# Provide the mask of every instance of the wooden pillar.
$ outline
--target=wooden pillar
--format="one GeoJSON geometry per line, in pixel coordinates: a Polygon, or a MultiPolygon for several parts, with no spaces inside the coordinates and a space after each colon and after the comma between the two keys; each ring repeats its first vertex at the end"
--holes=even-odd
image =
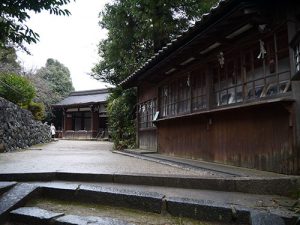
{"type": "Polygon", "coordinates": [[[66,128],[66,109],[64,108],[62,108],[62,115],[63,113],[62,118],[62,137],[64,137],[64,133],[66,128]]]}
{"type": "MultiPolygon", "coordinates": [[[[293,152],[295,160],[293,164],[294,164],[293,173],[300,174],[300,81],[297,79],[291,81],[293,97],[295,99],[294,110],[294,117],[290,111],[293,122],[292,122],[294,130],[294,147],[293,152]]],[[[300,22],[297,18],[300,14],[299,5],[296,1],[290,3],[287,12],[287,20],[288,36],[289,44],[295,36],[300,27],[300,22]]],[[[290,66],[292,79],[296,72],[295,67],[294,50],[290,45],[289,50],[290,66]]]]}
{"type": "Polygon", "coordinates": [[[91,131],[93,134],[94,128],[94,115],[93,117],[94,113],[94,105],[92,105],[90,106],[91,116],[91,123],[90,128],[91,126],[91,131]]]}

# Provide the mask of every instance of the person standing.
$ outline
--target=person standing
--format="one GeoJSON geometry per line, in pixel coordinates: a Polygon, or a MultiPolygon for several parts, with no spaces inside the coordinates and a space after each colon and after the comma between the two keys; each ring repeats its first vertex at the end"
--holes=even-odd
{"type": "Polygon", "coordinates": [[[50,127],[51,133],[51,135],[54,140],[55,137],[56,129],[53,123],[52,122],[50,127]]]}

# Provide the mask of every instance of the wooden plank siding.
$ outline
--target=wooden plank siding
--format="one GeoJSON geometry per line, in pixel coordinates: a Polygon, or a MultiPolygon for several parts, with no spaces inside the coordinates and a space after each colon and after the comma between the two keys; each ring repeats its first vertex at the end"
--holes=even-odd
{"type": "Polygon", "coordinates": [[[222,112],[218,112],[207,115],[197,115],[190,117],[161,121],[158,125],[159,132],[158,141],[160,153],[183,157],[227,164],[281,173],[293,173],[297,167],[297,152],[293,152],[293,127],[289,126],[290,113],[280,104],[276,104],[271,106],[258,107],[251,109],[237,109],[232,111],[222,112]]]}
{"type": "Polygon", "coordinates": [[[145,104],[145,103],[149,103],[153,104],[155,101],[155,108],[151,109],[151,113],[146,114],[142,115],[141,114],[140,110],[144,110],[140,108],[139,108],[138,112],[137,112],[138,124],[138,144],[141,149],[146,149],[156,151],[157,149],[157,131],[156,127],[152,124],[152,120],[157,106],[157,88],[152,84],[145,82],[138,88],[138,105],[144,108],[145,104]]]}
{"type": "Polygon", "coordinates": [[[224,20],[220,18],[213,24],[199,30],[198,34],[189,33],[194,37],[182,44],[169,54],[162,55],[159,59],[137,75],[130,85],[138,87],[138,109],[137,113],[138,123],[138,143],[140,148],[156,150],[160,153],[182,157],[226,164],[286,174],[300,174],[300,40],[300,16],[299,3],[282,4],[278,1],[267,8],[271,1],[262,5],[260,1],[255,1],[256,6],[250,15],[246,14],[248,5],[237,7],[231,15],[224,12],[224,20]],[[154,114],[159,114],[157,120],[153,121],[154,114]]]}
{"type": "Polygon", "coordinates": [[[140,130],[139,133],[139,147],[142,149],[146,149],[156,151],[157,149],[157,133],[156,129],[151,129],[153,130],[140,130]]]}

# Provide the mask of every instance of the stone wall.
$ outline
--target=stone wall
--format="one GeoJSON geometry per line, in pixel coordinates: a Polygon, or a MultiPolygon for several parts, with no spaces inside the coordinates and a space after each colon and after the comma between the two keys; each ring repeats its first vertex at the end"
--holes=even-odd
{"type": "Polygon", "coordinates": [[[28,110],[24,110],[12,103],[0,97],[0,152],[5,152],[12,151],[19,148],[25,148],[37,144],[51,141],[50,126],[46,125],[39,121],[34,120],[32,114],[28,110]]]}

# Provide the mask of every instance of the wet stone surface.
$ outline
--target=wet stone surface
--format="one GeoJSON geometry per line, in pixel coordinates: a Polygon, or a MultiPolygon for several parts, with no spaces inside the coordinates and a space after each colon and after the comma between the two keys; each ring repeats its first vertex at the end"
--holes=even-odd
{"type": "Polygon", "coordinates": [[[14,182],[0,182],[0,195],[11,188],[12,187],[18,183],[14,182]]]}
{"type": "Polygon", "coordinates": [[[217,177],[214,174],[206,170],[191,170],[173,167],[157,163],[113,153],[111,151],[113,146],[111,142],[88,141],[77,141],[59,140],[59,141],[39,146],[42,150],[38,151],[29,149],[25,151],[21,151],[1,154],[0,161],[0,173],[27,173],[50,172],[88,173],[95,174],[148,174],[194,176],[217,177]]]}
{"type": "Polygon", "coordinates": [[[79,201],[89,202],[119,206],[139,209],[147,211],[160,213],[161,211],[163,194],[153,192],[134,190],[128,190],[116,188],[94,186],[84,185],[73,186],[65,185],[59,184],[57,189],[53,183],[52,185],[43,187],[43,192],[45,196],[50,196],[57,199],[66,200],[71,200],[73,199],[79,201]]]}
{"type": "Polygon", "coordinates": [[[76,215],[82,217],[92,217],[96,216],[102,218],[108,218],[121,221],[125,221],[129,224],[144,225],[195,225],[225,225],[225,223],[219,222],[215,223],[211,222],[207,222],[181,217],[174,217],[167,213],[158,214],[158,213],[147,212],[136,209],[133,209],[121,207],[116,207],[105,205],[72,201],[65,202],[65,201],[56,200],[47,198],[48,199],[42,198],[44,199],[36,199],[28,203],[28,206],[32,206],[37,207],[56,212],[60,212],[66,215],[76,215]]]}
{"type": "Polygon", "coordinates": [[[0,189],[4,189],[5,188],[10,187],[16,184],[16,182],[0,182],[0,189]]]}
{"type": "Polygon", "coordinates": [[[79,189],[79,190],[88,191],[102,192],[116,194],[121,194],[131,196],[142,197],[146,197],[158,199],[162,200],[161,199],[165,196],[161,194],[156,192],[143,191],[139,190],[135,190],[125,189],[113,187],[105,187],[89,185],[81,185],[79,189]]]}
{"type": "Polygon", "coordinates": [[[251,225],[285,225],[285,224],[284,220],[280,217],[276,215],[267,213],[256,212],[252,212],[251,215],[251,225]]]}
{"type": "Polygon", "coordinates": [[[4,218],[13,207],[16,207],[21,204],[24,203],[25,200],[29,199],[30,195],[34,194],[34,191],[37,190],[37,187],[33,185],[27,184],[19,184],[14,187],[8,191],[3,194],[0,198],[0,221],[4,218]]]}
{"type": "Polygon", "coordinates": [[[36,182],[35,185],[37,185],[45,189],[51,189],[68,190],[77,190],[80,185],[76,184],[61,183],[55,182],[56,183],[50,182],[42,183],[41,181],[40,183],[36,182]]]}
{"type": "Polygon", "coordinates": [[[50,211],[34,207],[24,207],[11,211],[10,213],[13,217],[17,217],[22,220],[27,222],[31,221],[33,222],[37,221],[41,222],[44,221],[48,221],[51,219],[65,215],[62,213],[57,213],[50,211]]]}
{"type": "Polygon", "coordinates": [[[120,220],[111,218],[109,218],[101,217],[103,218],[91,216],[89,217],[85,217],[73,215],[67,215],[56,219],[55,220],[55,224],[58,225],[134,225],[133,223],[129,223],[125,221],[120,220]]]}
{"type": "Polygon", "coordinates": [[[177,198],[172,197],[166,198],[167,204],[167,210],[171,215],[176,216],[183,216],[200,220],[215,221],[219,221],[224,223],[228,223],[247,224],[249,221],[249,210],[238,206],[232,206],[225,204],[215,203],[214,201],[206,200],[197,200],[185,198],[177,198]]]}

